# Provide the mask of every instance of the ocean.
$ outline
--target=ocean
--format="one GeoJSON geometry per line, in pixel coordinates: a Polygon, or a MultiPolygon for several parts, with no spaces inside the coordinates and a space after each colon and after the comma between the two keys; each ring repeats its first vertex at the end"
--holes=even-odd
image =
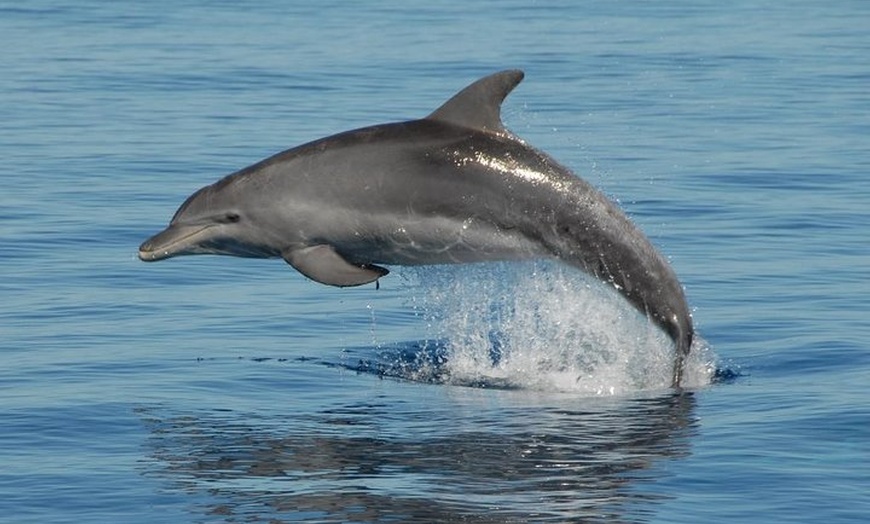
{"type": "Polygon", "coordinates": [[[0,158],[4,159],[0,211],[0,523],[501,522],[865,522],[870,512],[870,35],[870,3],[862,1],[608,2],[345,2],[38,1],[0,4],[0,158]],[[165,226],[184,199],[198,188],[281,150],[347,129],[425,116],[471,81],[509,67],[527,74],[502,107],[506,126],[615,199],[671,262],[686,290],[698,334],[682,392],[668,388],[669,340],[612,292],[553,262],[496,263],[392,269],[379,284],[341,290],[309,281],[282,261],[198,255],[147,265],[136,258],[139,244],[165,226]]]}

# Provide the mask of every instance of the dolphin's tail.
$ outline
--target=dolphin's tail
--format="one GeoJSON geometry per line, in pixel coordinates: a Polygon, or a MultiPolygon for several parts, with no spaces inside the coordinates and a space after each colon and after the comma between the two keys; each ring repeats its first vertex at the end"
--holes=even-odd
{"type": "Polygon", "coordinates": [[[681,388],[686,361],[688,355],[691,348],[693,337],[693,330],[690,323],[687,331],[678,324],[676,329],[680,332],[675,339],[675,354],[671,386],[674,388],[681,388]]]}
{"type": "MultiPolygon", "coordinates": [[[[681,287],[674,276],[666,282],[661,282],[657,285],[671,288],[670,292],[664,295],[658,294],[657,300],[643,303],[648,318],[662,328],[672,338],[675,348],[671,387],[679,389],[681,386],[687,357],[691,349],[694,336],[694,329],[692,319],[681,287]],[[667,286],[667,282],[671,282],[672,286],[667,286]]],[[[630,301],[634,297],[628,296],[630,301]]]]}

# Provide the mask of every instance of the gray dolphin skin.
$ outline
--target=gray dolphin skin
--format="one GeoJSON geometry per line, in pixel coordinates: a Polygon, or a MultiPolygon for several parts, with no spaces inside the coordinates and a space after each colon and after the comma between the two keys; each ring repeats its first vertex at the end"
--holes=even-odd
{"type": "Polygon", "coordinates": [[[672,338],[676,346],[672,385],[679,388],[685,360],[693,339],[692,321],[682,287],[670,265],[618,207],[597,190],[544,153],[533,148],[507,130],[500,120],[501,103],[525,75],[520,70],[509,70],[486,76],[465,88],[424,119],[361,128],[333,135],[281,152],[198,190],[181,205],[166,229],[144,242],[138,250],[141,261],[155,261],[182,255],[213,254],[260,258],[280,257],[309,279],[332,286],[355,286],[375,282],[389,272],[380,265],[419,265],[541,258],[555,258],[607,282],[672,338]]]}

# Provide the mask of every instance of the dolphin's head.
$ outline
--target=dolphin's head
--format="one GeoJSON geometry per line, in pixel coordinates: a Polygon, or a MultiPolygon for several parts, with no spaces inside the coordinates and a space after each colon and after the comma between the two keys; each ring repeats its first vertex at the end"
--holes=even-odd
{"type": "Polygon", "coordinates": [[[252,217],[241,207],[236,204],[219,188],[213,185],[204,187],[189,197],[180,207],[164,230],[145,241],[139,248],[139,259],[150,262],[183,255],[202,254],[217,254],[259,258],[273,255],[262,242],[257,242],[256,228],[252,227],[252,217]]]}

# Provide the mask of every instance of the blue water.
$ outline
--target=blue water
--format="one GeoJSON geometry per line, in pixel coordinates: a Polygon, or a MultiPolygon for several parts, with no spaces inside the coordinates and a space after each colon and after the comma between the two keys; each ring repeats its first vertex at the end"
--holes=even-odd
{"type": "Polygon", "coordinates": [[[0,522],[864,522],[870,511],[870,46],[870,2],[727,2],[474,2],[260,3],[186,2],[32,2],[0,5],[0,297],[0,522]],[[354,127],[423,116],[473,79],[509,66],[525,69],[526,79],[504,104],[506,125],[615,198],[670,259],[686,288],[700,336],[686,393],[676,395],[666,387],[667,342],[613,298],[572,273],[542,263],[395,270],[376,288],[335,289],[309,282],[281,261],[191,256],[148,265],[136,259],[137,245],[164,226],[186,195],[230,172],[299,143],[354,127]],[[568,343],[579,329],[591,336],[579,348],[568,343]]]}

